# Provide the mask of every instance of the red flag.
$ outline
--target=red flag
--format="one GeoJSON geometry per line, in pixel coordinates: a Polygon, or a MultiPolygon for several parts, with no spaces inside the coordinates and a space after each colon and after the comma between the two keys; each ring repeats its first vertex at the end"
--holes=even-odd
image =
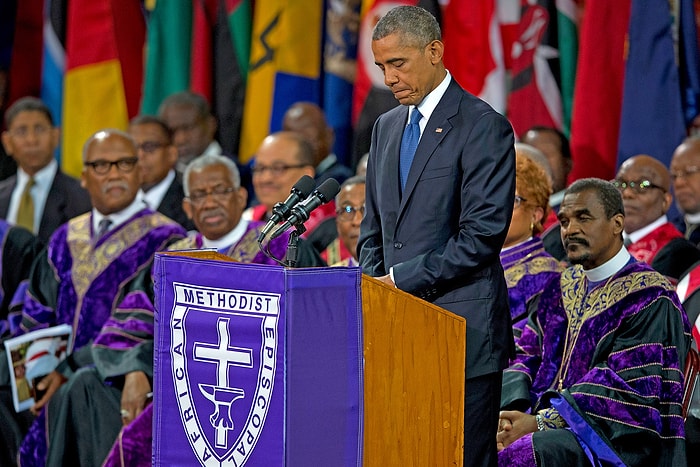
{"type": "Polygon", "coordinates": [[[213,31],[216,21],[218,4],[217,0],[193,0],[191,57],[190,76],[190,87],[192,91],[205,96],[208,102],[212,103],[213,93],[213,54],[214,50],[213,41],[213,31]]]}
{"type": "Polygon", "coordinates": [[[484,99],[499,112],[504,113],[506,89],[505,80],[504,52],[495,0],[452,0],[445,6],[442,27],[444,44],[446,44],[444,58],[445,64],[456,81],[468,91],[484,99]]]}
{"type": "Polygon", "coordinates": [[[587,177],[612,178],[616,172],[617,151],[623,91],[625,43],[627,35],[631,4],[631,0],[589,0],[585,6],[580,38],[578,68],[574,94],[571,145],[573,161],[573,169],[568,181],[587,177]]]}
{"type": "Polygon", "coordinates": [[[28,95],[39,96],[41,85],[41,68],[43,40],[42,30],[43,26],[43,0],[24,0],[17,3],[16,19],[11,62],[9,72],[9,91],[8,106],[18,99],[28,95]]]}

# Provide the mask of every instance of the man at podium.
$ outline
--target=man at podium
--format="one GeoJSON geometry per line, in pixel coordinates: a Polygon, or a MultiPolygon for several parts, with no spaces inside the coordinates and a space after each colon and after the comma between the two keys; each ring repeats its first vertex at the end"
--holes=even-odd
{"type": "Polygon", "coordinates": [[[509,122],[484,102],[463,90],[445,68],[442,60],[444,51],[439,25],[430,13],[420,7],[400,6],[389,11],[376,25],[371,39],[375,62],[383,73],[385,82],[401,105],[380,116],[374,126],[367,170],[365,211],[358,246],[360,263],[365,273],[466,318],[465,466],[494,465],[496,461],[496,443],[493,435],[497,427],[502,374],[514,347],[506,285],[499,256],[508,228],[514,203],[515,171],[514,136],[509,122]]]}

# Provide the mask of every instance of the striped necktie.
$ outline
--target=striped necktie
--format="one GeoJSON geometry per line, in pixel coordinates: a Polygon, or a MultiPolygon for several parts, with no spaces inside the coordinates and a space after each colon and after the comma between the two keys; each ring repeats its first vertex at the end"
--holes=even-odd
{"type": "Polygon", "coordinates": [[[95,240],[98,240],[104,236],[109,230],[113,222],[108,218],[104,218],[99,222],[98,227],[98,231],[95,240]]]}
{"type": "Polygon", "coordinates": [[[30,177],[25,186],[20,198],[17,215],[17,225],[25,228],[30,231],[34,232],[34,201],[30,191],[35,184],[34,177],[30,177]]]}

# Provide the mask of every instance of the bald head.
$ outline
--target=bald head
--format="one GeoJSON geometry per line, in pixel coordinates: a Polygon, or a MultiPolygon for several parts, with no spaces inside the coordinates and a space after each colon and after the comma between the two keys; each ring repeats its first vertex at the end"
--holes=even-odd
{"type": "Polygon", "coordinates": [[[283,131],[290,131],[298,133],[304,136],[304,137],[312,147],[314,152],[314,165],[318,165],[321,161],[329,155],[334,141],[334,131],[327,123],[323,110],[316,104],[309,102],[297,102],[288,109],[283,118],[282,127],[283,131]]]}
{"type": "Polygon", "coordinates": [[[663,163],[648,155],[636,155],[625,161],[619,169],[616,179],[622,195],[625,213],[625,231],[630,234],[643,228],[655,221],[665,214],[671,206],[672,198],[670,191],[670,173],[663,163]]]}
{"type": "Polygon", "coordinates": [[[685,139],[675,150],[670,165],[670,170],[672,177],[674,192],[678,206],[684,214],[695,214],[700,213],[700,137],[694,136],[685,139]]]}

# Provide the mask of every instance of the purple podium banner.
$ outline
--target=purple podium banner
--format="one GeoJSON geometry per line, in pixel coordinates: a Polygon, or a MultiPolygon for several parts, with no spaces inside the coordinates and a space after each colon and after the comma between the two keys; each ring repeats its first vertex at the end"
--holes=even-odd
{"type": "Polygon", "coordinates": [[[157,253],[154,268],[156,311],[155,315],[153,465],[258,466],[295,466],[318,465],[359,466],[362,462],[362,360],[360,274],[359,268],[285,269],[281,267],[237,263],[157,253]]]}

